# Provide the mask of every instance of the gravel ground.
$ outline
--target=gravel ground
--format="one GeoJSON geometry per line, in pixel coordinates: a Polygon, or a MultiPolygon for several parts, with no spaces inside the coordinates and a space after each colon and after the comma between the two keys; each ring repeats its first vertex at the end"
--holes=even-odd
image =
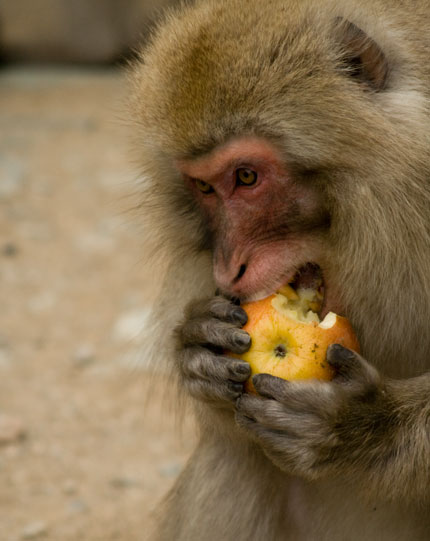
{"type": "Polygon", "coordinates": [[[193,445],[192,427],[187,423],[179,435],[173,418],[155,397],[163,395],[168,382],[149,377],[148,369],[134,367],[144,346],[138,334],[148,315],[149,290],[141,262],[144,257],[139,240],[139,229],[126,211],[132,204],[134,172],[128,162],[125,128],[119,120],[126,83],[122,74],[115,70],[11,68],[0,70],[0,520],[0,541],[31,539],[51,541],[143,540],[153,519],[152,510],[178,474],[193,445]],[[148,401],[149,384],[156,391],[148,401]]]}

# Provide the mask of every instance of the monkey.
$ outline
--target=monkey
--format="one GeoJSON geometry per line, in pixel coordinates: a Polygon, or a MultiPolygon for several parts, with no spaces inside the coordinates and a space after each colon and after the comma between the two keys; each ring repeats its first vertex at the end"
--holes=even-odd
{"type": "Polygon", "coordinates": [[[158,365],[165,359],[179,396],[192,406],[199,429],[196,448],[159,509],[159,522],[153,538],[159,541],[397,541],[430,539],[430,152],[429,136],[430,8],[427,0],[197,0],[167,14],[131,68],[130,110],[133,120],[134,147],[141,167],[140,209],[145,226],[148,259],[161,292],[152,312],[149,355],[158,365]],[[244,382],[251,376],[247,362],[226,355],[226,350],[241,354],[249,349],[251,337],[242,329],[247,317],[240,304],[265,297],[287,282],[299,284],[309,275],[321,275],[325,287],[322,314],[332,311],[349,317],[361,344],[360,355],[333,343],[326,356],[336,373],[332,381],[289,382],[263,373],[252,377],[257,394],[244,393],[244,382]]]}

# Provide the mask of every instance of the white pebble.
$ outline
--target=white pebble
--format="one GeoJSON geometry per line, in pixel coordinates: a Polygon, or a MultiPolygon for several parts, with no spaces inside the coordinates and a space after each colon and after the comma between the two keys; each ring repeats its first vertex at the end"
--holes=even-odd
{"type": "Polygon", "coordinates": [[[113,333],[114,339],[119,342],[140,342],[140,336],[148,321],[150,313],[150,308],[138,308],[126,312],[120,315],[114,326],[113,333]]]}
{"type": "Polygon", "coordinates": [[[37,521],[27,525],[22,532],[21,539],[34,539],[41,536],[46,534],[48,530],[46,523],[41,521],[37,521]]]}

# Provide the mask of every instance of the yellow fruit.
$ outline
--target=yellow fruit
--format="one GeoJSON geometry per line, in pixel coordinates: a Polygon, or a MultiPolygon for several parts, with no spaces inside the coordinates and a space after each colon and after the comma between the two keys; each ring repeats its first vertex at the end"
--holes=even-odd
{"type": "MultiPolygon", "coordinates": [[[[314,290],[299,290],[293,294],[284,286],[278,294],[242,306],[248,316],[248,322],[243,328],[249,333],[252,339],[251,348],[243,355],[231,354],[248,362],[251,366],[252,374],[267,373],[288,380],[304,380],[313,378],[323,380],[331,380],[334,375],[333,369],[326,361],[326,350],[331,343],[337,343],[359,352],[358,341],[348,320],[331,312],[320,322],[318,315],[312,309],[319,308],[321,296],[314,290]]],[[[250,378],[245,386],[248,391],[255,392],[250,378]]]]}

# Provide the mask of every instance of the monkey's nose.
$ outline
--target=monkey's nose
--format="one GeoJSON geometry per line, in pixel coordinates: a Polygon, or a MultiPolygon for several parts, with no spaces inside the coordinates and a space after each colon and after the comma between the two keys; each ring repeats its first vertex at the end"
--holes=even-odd
{"type": "Polygon", "coordinates": [[[242,278],[246,271],[247,267],[247,265],[245,264],[241,264],[239,270],[239,271],[233,281],[233,283],[236,283],[242,278]]]}
{"type": "Polygon", "coordinates": [[[233,265],[231,263],[226,265],[221,262],[217,262],[214,267],[214,278],[220,290],[227,294],[236,295],[236,290],[240,285],[241,280],[244,276],[247,270],[247,264],[244,263],[233,265]]]}

